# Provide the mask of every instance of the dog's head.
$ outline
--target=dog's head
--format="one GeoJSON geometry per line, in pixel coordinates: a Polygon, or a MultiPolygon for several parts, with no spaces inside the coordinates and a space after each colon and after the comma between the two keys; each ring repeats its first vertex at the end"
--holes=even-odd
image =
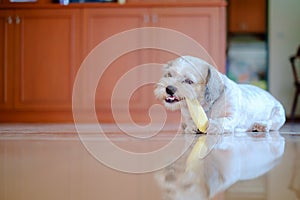
{"type": "Polygon", "coordinates": [[[184,56],[176,59],[170,62],[164,66],[163,71],[163,76],[157,84],[156,88],[154,92],[157,98],[162,101],[167,109],[173,110],[177,110],[186,105],[185,98],[194,99],[196,98],[204,108],[204,109],[208,107],[218,98],[224,87],[220,75],[216,69],[212,66],[206,62],[198,58],[190,56],[184,56]]]}

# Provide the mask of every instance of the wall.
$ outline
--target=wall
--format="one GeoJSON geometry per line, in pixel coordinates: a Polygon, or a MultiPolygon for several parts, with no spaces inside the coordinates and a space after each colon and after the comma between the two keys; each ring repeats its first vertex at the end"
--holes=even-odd
{"type": "MultiPolygon", "coordinates": [[[[286,110],[287,117],[290,115],[291,108],[294,96],[294,91],[292,72],[291,67],[289,61],[289,57],[296,52],[297,48],[300,43],[300,28],[299,24],[300,18],[300,14],[299,10],[300,6],[300,0],[269,0],[269,60],[269,84],[270,92],[276,97],[283,103],[286,110]]],[[[300,112],[300,101],[296,114],[299,116],[300,112]]]]}

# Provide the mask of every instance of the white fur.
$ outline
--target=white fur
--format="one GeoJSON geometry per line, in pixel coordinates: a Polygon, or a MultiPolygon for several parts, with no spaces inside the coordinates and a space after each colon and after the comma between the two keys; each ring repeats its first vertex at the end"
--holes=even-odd
{"type": "Polygon", "coordinates": [[[285,122],[285,112],[283,106],[269,93],[255,86],[244,84],[237,84],[229,79],[203,60],[190,56],[182,56],[168,63],[164,68],[164,74],[154,91],[157,98],[161,100],[167,109],[174,110],[181,109],[182,119],[182,124],[183,132],[188,133],[198,132],[198,130],[191,118],[186,103],[185,98],[193,99],[197,98],[209,118],[209,125],[206,133],[218,133],[239,131],[253,131],[266,132],[272,130],[279,130],[285,122]],[[176,98],[177,102],[171,103],[165,102],[171,95],[167,94],[166,89],[169,85],[177,89],[172,98],[176,98]]]}

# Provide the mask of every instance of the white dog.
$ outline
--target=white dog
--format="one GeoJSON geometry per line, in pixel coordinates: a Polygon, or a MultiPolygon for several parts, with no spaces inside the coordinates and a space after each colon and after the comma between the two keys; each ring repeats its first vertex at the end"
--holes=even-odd
{"type": "Polygon", "coordinates": [[[285,122],[285,112],[283,106],[269,93],[255,86],[244,84],[237,84],[229,79],[224,75],[219,72],[212,66],[201,59],[190,56],[182,56],[168,63],[164,68],[164,75],[158,83],[154,92],[157,98],[161,100],[167,109],[174,110],[181,109],[182,119],[182,128],[184,133],[195,133],[199,132],[196,126],[190,116],[185,99],[186,98],[198,100],[203,108],[209,120],[207,133],[240,132],[250,131],[265,132],[272,130],[279,130],[285,122]]]}

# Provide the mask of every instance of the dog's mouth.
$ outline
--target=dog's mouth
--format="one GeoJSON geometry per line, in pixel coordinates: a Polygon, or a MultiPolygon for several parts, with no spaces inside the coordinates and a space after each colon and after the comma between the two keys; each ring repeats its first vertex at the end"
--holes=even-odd
{"type": "Polygon", "coordinates": [[[171,96],[167,96],[165,99],[166,102],[169,103],[175,103],[181,101],[179,100],[182,100],[177,97],[173,95],[169,95],[171,96]]]}

